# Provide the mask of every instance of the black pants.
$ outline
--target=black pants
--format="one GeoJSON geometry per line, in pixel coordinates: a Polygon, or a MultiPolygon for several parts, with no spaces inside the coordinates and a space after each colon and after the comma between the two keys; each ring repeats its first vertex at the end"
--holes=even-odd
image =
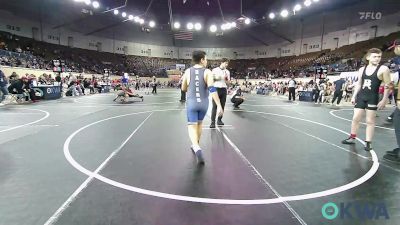
{"type": "Polygon", "coordinates": [[[234,105],[234,107],[237,107],[244,102],[244,100],[240,98],[232,98],[231,101],[234,105]]]}
{"type": "Polygon", "coordinates": [[[33,100],[37,100],[36,99],[35,93],[33,89],[26,90],[26,91],[22,89],[16,89],[15,91],[9,88],[8,89],[9,93],[13,94],[24,95],[22,94],[26,93],[29,95],[25,95],[25,100],[28,101],[30,100],[28,99],[35,101],[33,100]]]}
{"type": "Polygon", "coordinates": [[[335,90],[334,95],[332,102],[333,103],[337,100],[335,99],[339,99],[337,101],[337,104],[340,104],[343,94],[343,91],[336,91],[335,90]]]}
{"type": "Polygon", "coordinates": [[[318,90],[314,90],[314,99],[315,103],[317,103],[319,98],[320,91],[318,90]]]}
{"type": "Polygon", "coordinates": [[[397,107],[396,110],[395,109],[393,117],[395,132],[396,138],[398,146],[396,147],[400,148],[400,111],[397,107]]]}
{"type": "Polygon", "coordinates": [[[181,90],[181,96],[180,101],[186,101],[186,92],[185,92],[181,90]]]}
{"type": "MultiPolygon", "coordinates": [[[[227,94],[227,89],[225,88],[217,88],[216,87],[217,91],[219,97],[223,111],[225,106],[227,94]]],[[[214,100],[213,101],[213,105],[211,119],[212,122],[215,122],[216,118],[217,108],[217,106],[214,100]]],[[[221,120],[222,118],[223,117],[218,117],[218,120],[221,120]]]]}
{"type": "Polygon", "coordinates": [[[139,83],[136,83],[135,88],[135,90],[139,90],[139,83]]]}
{"type": "Polygon", "coordinates": [[[157,86],[153,86],[152,94],[157,94],[157,86]]]}
{"type": "Polygon", "coordinates": [[[290,102],[293,98],[293,101],[295,101],[295,87],[289,87],[289,100],[290,102]]]}
{"type": "MultiPolygon", "coordinates": [[[[33,89],[29,89],[28,91],[29,95],[29,97],[32,101],[36,101],[36,97],[35,92],[33,89]]],[[[27,97],[26,99],[28,100],[27,97]]]]}
{"type": "MultiPolygon", "coordinates": [[[[395,89],[394,94],[395,103],[397,106],[397,100],[398,90],[395,89]]],[[[397,109],[398,108],[396,108],[389,117],[394,118],[394,115],[397,109]]]]}

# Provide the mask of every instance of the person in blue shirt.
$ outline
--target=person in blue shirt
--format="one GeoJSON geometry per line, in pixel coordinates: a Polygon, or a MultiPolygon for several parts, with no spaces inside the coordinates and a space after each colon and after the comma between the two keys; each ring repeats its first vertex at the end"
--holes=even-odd
{"type": "Polygon", "coordinates": [[[8,82],[6,77],[4,73],[0,69],[0,92],[2,92],[2,96],[0,100],[0,105],[5,105],[2,102],[5,100],[7,95],[8,95],[8,91],[7,88],[8,82]]]}
{"type": "Polygon", "coordinates": [[[126,87],[130,86],[129,85],[129,77],[128,73],[124,73],[121,79],[122,86],[123,85],[126,87]]]}
{"type": "Polygon", "coordinates": [[[207,59],[205,51],[194,51],[192,54],[192,58],[194,66],[186,70],[183,76],[182,85],[181,90],[187,93],[186,104],[188,127],[189,136],[192,143],[191,149],[196,156],[198,164],[204,165],[204,160],[200,146],[200,142],[202,131],[202,123],[209,106],[209,93],[211,94],[212,98],[217,105],[217,111],[219,112],[219,116],[223,116],[223,109],[218,95],[217,90],[214,86],[214,81],[212,72],[207,67],[207,59]]]}

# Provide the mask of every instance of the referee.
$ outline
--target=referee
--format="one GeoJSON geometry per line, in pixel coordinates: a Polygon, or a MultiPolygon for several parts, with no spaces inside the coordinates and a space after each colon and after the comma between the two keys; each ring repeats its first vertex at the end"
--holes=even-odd
{"type": "MultiPolygon", "coordinates": [[[[230,73],[227,69],[229,62],[228,58],[223,58],[221,63],[219,67],[213,69],[212,71],[214,78],[214,87],[216,88],[221,104],[223,111],[225,106],[227,94],[227,88],[230,81],[230,73]]],[[[213,99],[213,105],[211,119],[211,123],[210,128],[215,128],[215,123],[217,111],[217,105],[213,99]]],[[[221,114],[218,118],[217,125],[221,126],[225,124],[222,121],[222,116],[221,114]]]]}
{"type": "Polygon", "coordinates": [[[289,99],[290,102],[293,98],[293,101],[295,101],[295,91],[297,82],[294,80],[294,76],[292,74],[291,79],[288,83],[289,99]]]}

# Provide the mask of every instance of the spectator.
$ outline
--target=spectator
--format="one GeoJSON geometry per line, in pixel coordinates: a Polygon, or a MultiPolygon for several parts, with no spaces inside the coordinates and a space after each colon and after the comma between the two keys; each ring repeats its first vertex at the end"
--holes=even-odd
{"type": "Polygon", "coordinates": [[[7,88],[8,82],[6,77],[2,70],[0,70],[0,92],[2,92],[2,95],[0,101],[0,106],[4,105],[3,102],[7,97],[8,99],[8,92],[7,88]]]}

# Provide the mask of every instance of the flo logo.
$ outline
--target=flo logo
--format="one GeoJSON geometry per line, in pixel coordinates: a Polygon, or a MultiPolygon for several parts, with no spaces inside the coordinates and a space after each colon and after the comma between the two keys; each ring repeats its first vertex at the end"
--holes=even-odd
{"type": "Polygon", "coordinates": [[[380,20],[382,17],[382,13],[380,12],[359,12],[360,18],[362,20],[366,20],[370,19],[375,20],[380,20]]]}
{"type": "Polygon", "coordinates": [[[336,219],[338,217],[343,220],[346,219],[371,220],[378,220],[383,219],[387,220],[390,219],[385,203],[367,203],[359,202],[341,203],[338,205],[332,202],[324,204],[321,211],[322,215],[325,219],[332,220],[336,219]]]}

